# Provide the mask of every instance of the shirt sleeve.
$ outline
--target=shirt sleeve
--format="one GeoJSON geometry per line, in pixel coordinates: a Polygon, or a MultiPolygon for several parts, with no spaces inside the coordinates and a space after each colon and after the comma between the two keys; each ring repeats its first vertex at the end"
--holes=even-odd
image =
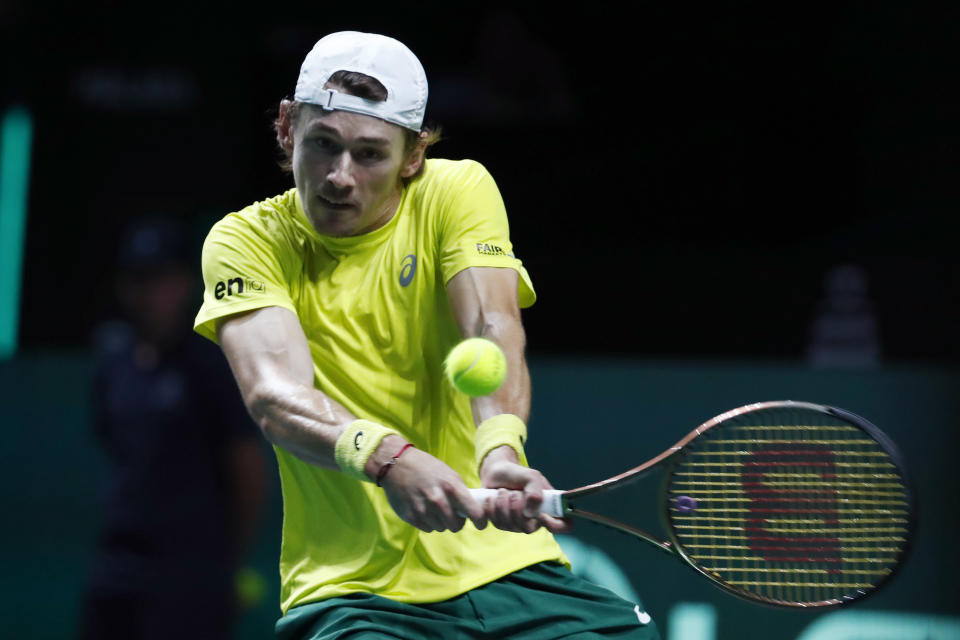
{"type": "Polygon", "coordinates": [[[282,263],[284,251],[280,244],[281,238],[239,214],[231,214],[213,226],[204,243],[201,261],[204,286],[203,302],[194,323],[195,332],[216,342],[216,319],[229,315],[270,306],[278,306],[296,313],[282,263]]]}
{"type": "Polygon", "coordinates": [[[457,174],[446,194],[440,217],[439,261],[444,283],[464,269],[477,266],[511,268],[519,273],[518,295],[520,308],[530,307],[536,300],[536,294],[529,275],[519,259],[515,257],[509,234],[509,227],[504,202],[493,178],[481,164],[471,161],[463,163],[464,169],[457,174]]]}

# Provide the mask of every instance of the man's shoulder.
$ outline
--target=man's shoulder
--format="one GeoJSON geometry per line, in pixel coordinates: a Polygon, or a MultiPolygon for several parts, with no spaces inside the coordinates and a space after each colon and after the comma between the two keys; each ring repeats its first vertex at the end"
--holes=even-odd
{"type": "Polygon", "coordinates": [[[423,188],[449,187],[460,185],[466,186],[477,180],[484,179],[490,175],[486,167],[481,163],[475,160],[469,159],[454,160],[439,158],[427,158],[426,166],[420,181],[423,188]]]}
{"type": "Polygon", "coordinates": [[[274,197],[253,203],[237,211],[229,213],[214,224],[210,232],[210,237],[227,236],[240,240],[283,242],[293,240],[298,234],[296,190],[291,189],[274,197]]]}
{"type": "Polygon", "coordinates": [[[274,197],[255,202],[238,210],[227,214],[217,222],[215,226],[253,226],[268,227],[278,225],[288,225],[292,223],[296,213],[296,189],[293,188],[274,197]]]}

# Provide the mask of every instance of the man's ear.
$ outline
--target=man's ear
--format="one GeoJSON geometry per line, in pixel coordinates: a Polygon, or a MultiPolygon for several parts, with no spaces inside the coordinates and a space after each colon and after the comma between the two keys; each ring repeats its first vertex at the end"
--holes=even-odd
{"type": "Polygon", "coordinates": [[[408,178],[414,176],[419,170],[425,158],[426,142],[426,134],[421,131],[419,139],[416,145],[409,153],[401,169],[400,174],[401,178],[408,178]]]}
{"type": "Polygon", "coordinates": [[[293,104],[291,100],[283,99],[280,104],[278,117],[276,121],[276,127],[277,141],[281,148],[288,152],[293,152],[293,138],[292,123],[290,117],[290,108],[293,104]]]}

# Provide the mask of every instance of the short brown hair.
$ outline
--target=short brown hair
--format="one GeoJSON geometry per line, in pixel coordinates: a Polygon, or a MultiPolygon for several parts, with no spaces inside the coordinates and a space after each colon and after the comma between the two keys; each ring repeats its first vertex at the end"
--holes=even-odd
{"type": "MultiPolygon", "coordinates": [[[[369,100],[376,101],[386,101],[388,94],[386,87],[377,79],[362,73],[340,70],[330,76],[328,84],[333,85],[342,92],[369,100]]],[[[403,128],[404,138],[404,153],[409,153],[419,142],[424,141],[427,150],[441,139],[441,128],[437,125],[425,124],[419,132],[403,128]]],[[[293,100],[287,112],[287,116],[291,123],[295,122],[304,103],[293,100]]],[[[280,167],[286,172],[292,172],[292,155],[285,149],[281,148],[283,156],[279,162],[280,167]]],[[[416,174],[403,180],[408,182],[422,174],[425,163],[422,163],[416,174]]],[[[273,123],[276,131],[281,123],[279,114],[273,123]]]]}

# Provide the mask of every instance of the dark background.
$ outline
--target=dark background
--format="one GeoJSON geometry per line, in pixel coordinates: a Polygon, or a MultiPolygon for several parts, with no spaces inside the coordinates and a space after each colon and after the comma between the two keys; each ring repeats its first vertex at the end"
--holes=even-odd
{"type": "Polygon", "coordinates": [[[112,296],[110,281],[114,245],[124,222],[139,214],[159,214],[186,219],[196,230],[198,245],[210,224],[224,214],[283,191],[293,183],[277,169],[270,121],[279,99],[292,93],[302,58],[318,37],[345,28],[384,32],[405,41],[422,59],[432,85],[428,117],[446,128],[435,156],[479,159],[494,173],[507,203],[515,249],[534,277],[541,301],[526,314],[532,353],[800,358],[827,268],[851,262],[866,268],[878,314],[885,359],[955,363],[960,354],[956,326],[960,272],[953,255],[958,131],[955,89],[957,8],[911,3],[837,3],[828,9],[737,3],[697,6],[642,2],[629,12],[599,3],[570,6],[529,3],[511,9],[450,3],[386,4],[280,3],[252,8],[226,3],[148,5],[110,1],[60,4],[8,1],[2,10],[3,101],[25,103],[35,115],[35,142],[20,338],[25,349],[82,345],[112,296]]]}
{"type": "MultiPolygon", "coordinates": [[[[853,612],[892,611],[957,616],[955,522],[957,448],[960,268],[954,256],[960,109],[955,98],[959,9],[920,3],[846,2],[827,7],[754,3],[634,3],[629,10],[602,3],[555,4],[353,3],[146,3],[7,0],[0,5],[0,107],[26,105],[35,119],[19,356],[0,364],[2,511],[13,524],[3,530],[0,614],[15,637],[69,638],[97,528],[97,488],[106,467],[90,436],[89,334],[114,311],[114,253],[125,223],[142,215],[171,216],[190,225],[196,250],[215,219],[293,186],[277,167],[271,124],[278,100],[292,93],[302,58],[320,36],[342,29],[376,31],[400,38],[421,58],[431,83],[428,117],[445,127],[434,156],[478,159],[492,171],[506,200],[515,249],[533,277],[540,299],[525,315],[534,384],[531,455],[558,487],[591,482],[646,459],[713,415],[749,401],[789,398],[836,404],[871,418],[897,441],[915,475],[922,517],[913,554],[898,579],[853,612]],[[865,269],[880,331],[881,362],[841,369],[814,368],[803,359],[827,270],[845,263],[865,269]]],[[[648,549],[583,525],[577,535],[607,549],[625,570],[663,630],[677,601],[710,602],[719,609],[719,638],[793,638],[816,617],[743,605],[648,549]]],[[[238,639],[267,637],[277,611],[280,494],[274,484],[262,536],[250,562],[269,579],[269,592],[238,628],[238,639]]]]}

